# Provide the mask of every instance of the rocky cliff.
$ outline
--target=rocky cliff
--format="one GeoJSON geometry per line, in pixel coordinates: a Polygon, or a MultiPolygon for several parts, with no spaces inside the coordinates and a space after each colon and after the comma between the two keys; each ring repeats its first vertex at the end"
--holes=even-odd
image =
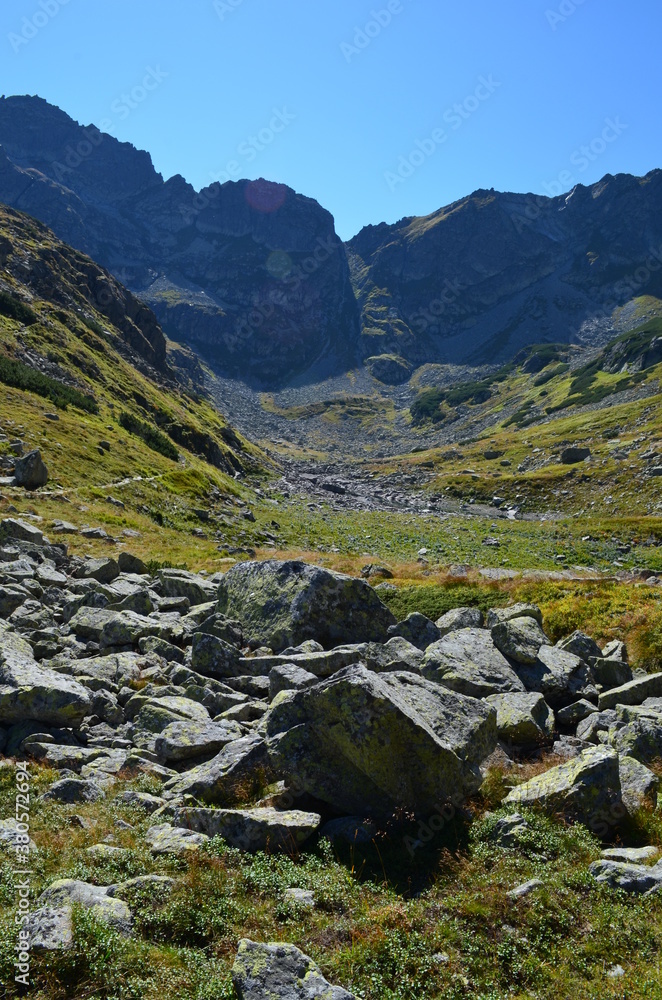
{"type": "Polygon", "coordinates": [[[311,199],[299,195],[286,186],[258,180],[214,184],[198,193],[180,175],[165,181],[154,169],[149,155],[90,126],[85,128],[37,96],[0,99],[0,199],[44,221],[62,238],[99,261],[153,308],[168,334],[191,344],[226,372],[274,381],[306,367],[322,355],[347,361],[357,340],[358,314],[343,245],[335,233],[332,216],[311,199]]]}
{"type": "Polygon", "coordinates": [[[602,340],[615,332],[613,312],[632,298],[662,292],[662,171],[656,170],[641,179],[628,175],[609,176],[591,187],[577,186],[570,194],[552,198],[481,190],[429,216],[403,219],[398,224],[365,227],[347,246],[361,308],[364,350],[373,355],[394,351],[414,361],[484,362],[509,358],[524,345],[549,341],[602,340]]]}

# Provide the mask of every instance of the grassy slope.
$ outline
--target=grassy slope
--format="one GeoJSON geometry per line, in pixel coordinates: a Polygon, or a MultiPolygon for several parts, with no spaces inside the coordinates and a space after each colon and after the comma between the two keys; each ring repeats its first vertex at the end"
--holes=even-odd
{"type": "MultiPolygon", "coordinates": [[[[336,853],[321,841],[296,858],[243,854],[214,839],[197,857],[153,859],[144,846],[143,833],[150,823],[139,810],[108,801],[92,805],[64,806],[42,803],[37,796],[57,774],[32,767],[31,834],[38,848],[32,857],[32,889],[37,894],[56,877],[78,878],[107,886],[147,872],[171,876],[176,883],[172,894],[151,891],[125,895],[135,914],[134,937],[127,941],[81,910],[75,913],[75,947],[61,955],[33,956],[31,996],[38,1000],[230,1000],[233,996],[229,974],[239,936],[293,942],[315,958],[331,981],[343,984],[362,1000],[458,1000],[469,995],[480,1000],[661,998],[659,954],[662,946],[662,896],[647,901],[599,887],[587,874],[588,864],[599,856],[600,846],[583,827],[567,828],[530,813],[531,837],[515,852],[493,846],[488,838],[495,819],[481,821],[469,829],[468,814],[447,814],[428,823],[393,825],[367,846],[336,853]],[[128,851],[120,860],[98,860],[86,854],[85,849],[108,838],[128,851]],[[284,893],[290,886],[313,890],[318,904],[312,913],[287,902],[284,893]],[[531,878],[541,878],[544,886],[516,904],[508,902],[507,891],[531,878]],[[626,973],[616,981],[605,975],[618,962],[626,973]],[[87,822],[84,829],[70,823],[74,813],[87,822]],[[120,819],[132,827],[117,828],[120,819]]],[[[16,885],[11,856],[0,849],[0,995],[9,999],[22,995],[12,984],[12,953],[16,930],[12,919],[16,885]]],[[[511,780],[495,770],[471,808],[476,819],[497,805],[511,780]]],[[[628,832],[628,842],[662,845],[662,820],[643,812],[628,832]]],[[[0,806],[3,815],[13,813],[14,779],[12,768],[0,769],[0,806]]],[[[117,793],[128,785],[156,792],[159,784],[151,778],[121,778],[117,793]]],[[[524,770],[522,778],[554,761],[524,770]]]]}

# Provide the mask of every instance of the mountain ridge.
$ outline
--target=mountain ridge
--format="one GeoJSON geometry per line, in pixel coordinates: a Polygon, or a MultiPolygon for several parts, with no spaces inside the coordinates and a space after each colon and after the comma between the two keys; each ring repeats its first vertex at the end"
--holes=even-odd
{"type": "Polygon", "coordinates": [[[397,223],[366,226],[345,244],[336,234],[332,215],[314,200],[270,180],[216,182],[197,192],[179,173],[164,181],[147,153],[89,126],[83,127],[39,97],[13,97],[0,99],[0,199],[41,219],[65,240],[99,261],[153,309],[169,337],[189,344],[223,374],[269,388],[285,385],[308,371],[312,380],[341,373],[366,362],[374,376],[406,380],[421,364],[502,364],[528,345],[547,342],[579,342],[601,347],[620,332],[614,315],[636,297],[662,295],[662,171],[654,170],[640,178],[621,173],[555,197],[481,189],[425,216],[406,216],[397,223]]]}

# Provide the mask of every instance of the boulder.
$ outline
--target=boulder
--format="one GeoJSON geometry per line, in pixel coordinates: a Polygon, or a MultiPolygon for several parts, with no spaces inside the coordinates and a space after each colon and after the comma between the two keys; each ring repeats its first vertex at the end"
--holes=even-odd
{"type": "Polygon", "coordinates": [[[549,770],[512,789],[504,801],[505,805],[537,807],[552,815],[558,815],[567,820],[584,823],[598,836],[605,836],[626,815],[621,799],[621,795],[618,754],[606,747],[591,747],[573,759],[549,770]]]}
{"type": "Polygon", "coordinates": [[[509,692],[509,693],[490,695],[485,700],[497,710],[497,727],[498,737],[508,743],[521,745],[546,743],[552,737],[554,728],[554,716],[542,695],[534,692],[509,692]]]}
{"type": "Polygon", "coordinates": [[[90,558],[85,560],[80,568],[75,575],[80,578],[94,579],[103,584],[109,584],[115,580],[120,574],[120,569],[116,560],[110,557],[103,557],[99,558],[90,558]]]}
{"type": "Polygon", "coordinates": [[[550,644],[540,625],[533,617],[523,616],[497,623],[491,630],[492,639],[496,647],[508,658],[522,664],[530,664],[535,663],[542,645],[550,644]]]}
{"type": "Polygon", "coordinates": [[[240,653],[238,649],[224,640],[214,635],[196,631],[193,636],[191,666],[193,670],[205,676],[219,679],[238,676],[241,672],[240,665],[240,653]]]}
{"type": "Polygon", "coordinates": [[[185,828],[178,828],[166,823],[149,828],[145,835],[145,839],[153,855],[176,854],[187,854],[196,851],[210,839],[204,834],[185,828]]]}
{"type": "Polygon", "coordinates": [[[629,712],[630,718],[617,727],[610,729],[608,738],[609,744],[615,748],[620,754],[624,754],[634,758],[641,763],[650,764],[662,758],[662,713],[651,713],[634,716],[629,712]]]}
{"type": "Polygon", "coordinates": [[[637,811],[644,808],[654,809],[657,804],[657,797],[660,786],[660,779],[644,765],[632,757],[622,755],[619,760],[619,769],[621,789],[621,797],[628,814],[634,816],[637,811]]]}
{"type": "Polygon", "coordinates": [[[281,690],[297,690],[309,687],[318,682],[318,678],[313,674],[294,664],[284,664],[273,666],[269,674],[269,699],[273,700],[281,690]]]}
{"type": "Polygon", "coordinates": [[[185,795],[190,795],[203,802],[229,806],[245,801],[252,791],[258,791],[269,783],[272,773],[264,739],[257,734],[251,734],[227,745],[212,759],[166,782],[163,793],[170,798],[179,798],[185,795]]]}
{"type": "Polygon", "coordinates": [[[272,807],[257,807],[233,810],[205,808],[181,807],[173,809],[173,821],[176,825],[210,836],[221,836],[230,846],[252,852],[260,850],[294,853],[318,828],[321,822],[320,814],[294,810],[280,811],[272,807]]]}
{"type": "Polygon", "coordinates": [[[436,625],[425,616],[417,612],[411,612],[406,619],[388,628],[389,637],[399,636],[405,639],[423,652],[427,646],[441,638],[440,632],[436,625]]]}
{"type": "Polygon", "coordinates": [[[498,624],[504,623],[518,618],[527,617],[534,619],[538,624],[542,626],[542,613],[540,609],[537,605],[525,603],[518,603],[505,607],[492,608],[488,611],[486,624],[489,629],[491,629],[498,624]]]}
{"type": "Polygon", "coordinates": [[[8,539],[12,539],[30,543],[37,546],[43,546],[45,543],[43,532],[34,524],[13,518],[4,518],[0,523],[0,538],[3,542],[8,539]]]}
{"type": "Polygon", "coordinates": [[[260,728],[267,735],[269,755],[275,772],[291,787],[307,792],[349,814],[387,815],[400,808],[429,813],[441,800],[472,793],[481,783],[479,764],[496,746],[496,712],[478,700],[462,696],[408,672],[376,674],[359,665],[344,669],[331,678],[305,690],[278,694],[260,728]]]}
{"type": "Polygon", "coordinates": [[[130,574],[141,575],[147,574],[147,568],[142,560],[138,557],[128,552],[124,551],[118,555],[118,565],[121,572],[130,574]]]}
{"type": "Polygon", "coordinates": [[[416,646],[403,637],[397,635],[392,637],[385,643],[369,643],[363,644],[363,650],[360,660],[370,669],[377,672],[407,671],[419,674],[424,655],[420,648],[416,646]]]}
{"type": "Polygon", "coordinates": [[[76,681],[37,664],[32,657],[32,649],[26,641],[13,633],[0,634],[0,724],[15,723],[32,720],[50,725],[69,727],[78,725],[90,711],[91,703],[88,691],[76,681]]]}
{"type": "Polygon", "coordinates": [[[477,628],[466,628],[452,631],[426,649],[421,666],[421,674],[428,679],[460,693],[474,697],[485,697],[489,695],[511,691],[525,691],[524,685],[513,668],[502,654],[494,645],[489,631],[477,628]]]}
{"type": "Polygon", "coordinates": [[[560,464],[574,464],[585,461],[591,454],[590,449],[586,447],[579,447],[575,446],[564,449],[561,453],[560,460],[560,464]]]}
{"type": "Polygon", "coordinates": [[[58,907],[44,906],[30,914],[27,925],[31,950],[35,952],[46,952],[66,950],[71,947],[73,940],[72,911],[69,905],[58,907]]]}
{"type": "Polygon", "coordinates": [[[558,647],[542,645],[534,662],[530,664],[517,663],[516,668],[517,674],[527,690],[541,692],[550,706],[555,709],[563,707],[584,696],[587,700],[597,700],[597,692],[592,682],[592,674],[587,664],[577,656],[558,647]]]}
{"type": "Polygon", "coordinates": [[[188,599],[191,605],[199,605],[215,600],[217,596],[218,584],[211,581],[202,576],[187,571],[175,569],[160,569],[157,574],[158,580],[157,587],[160,594],[165,597],[183,597],[188,599]]]}
{"type": "Polygon", "coordinates": [[[589,661],[595,682],[604,691],[620,687],[632,681],[632,671],[628,663],[614,658],[596,657],[592,656],[589,661]]]}
{"type": "Polygon", "coordinates": [[[93,781],[67,777],[54,782],[43,795],[43,799],[69,804],[83,802],[92,803],[104,798],[105,793],[101,787],[93,781]]]}
{"type": "Polygon", "coordinates": [[[231,568],[219,585],[219,611],[241,621],[246,635],[254,642],[267,646],[276,652],[309,639],[315,639],[328,649],[341,644],[386,640],[388,628],[397,621],[367,582],[299,561],[272,561],[264,562],[244,562],[231,568]]]}
{"type": "Polygon", "coordinates": [[[643,894],[657,890],[662,884],[662,870],[656,866],[651,867],[612,860],[602,859],[592,863],[589,867],[589,872],[599,883],[603,883],[614,889],[618,888],[632,894],[643,894]]]}
{"type": "Polygon", "coordinates": [[[595,705],[585,699],[581,699],[557,711],[556,716],[557,721],[560,726],[569,727],[573,727],[590,715],[598,712],[595,705]]]}
{"type": "Polygon", "coordinates": [[[217,754],[227,744],[243,736],[241,728],[237,723],[217,723],[206,721],[186,720],[188,721],[170,722],[155,740],[155,750],[161,759],[167,762],[174,761],[178,762],[205,755],[217,754]]]}
{"type": "Polygon", "coordinates": [[[319,968],[312,960],[293,945],[286,943],[256,943],[247,939],[240,939],[238,946],[238,951],[232,970],[233,985],[239,1000],[355,1000],[354,996],[340,987],[331,985],[323,976],[319,968]]]}
{"type": "Polygon", "coordinates": [[[588,662],[590,657],[602,657],[602,652],[599,646],[594,640],[584,633],[579,630],[575,630],[572,634],[567,637],[560,640],[557,644],[558,648],[565,650],[575,655],[588,662]]]}
{"type": "Polygon", "coordinates": [[[132,915],[126,903],[119,899],[108,896],[106,887],[93,885],[76,879],[62,879],[54,882],[40,895],[38,902],[42,907],[59,908],[69,907],[74,903],[92,911],[96,917],[121,933],[127,934],[131,932],[132,915]]]}
{"type": "Polygon", "coordinates": [[[440,617],[435,623],[439,633],[439,638],[442,638],[450,632],[468,628],[478,628],[482,627],[484,620],[483,612],[478,608],[472,607],[459,607],[449,611],[440,617]]]}
{"type": "Polygon", "coordinates": [[[48,482],[48,470],[42,459],[40,451],[36,449],[29,452],[21,458],[16,459],[14,467],[14,476],[16,485],[23,487],[29,490],[33,490],[43,486],[48,482]]]}
{"type": "Polygon", "coordinates": [[[645,699],[652,697],[662,697],[662,671],[657,673],[637,678],[619,687],[600,694],[599,701],[600,710],[613,708],[617,705],[641,705],[645,699]]]}

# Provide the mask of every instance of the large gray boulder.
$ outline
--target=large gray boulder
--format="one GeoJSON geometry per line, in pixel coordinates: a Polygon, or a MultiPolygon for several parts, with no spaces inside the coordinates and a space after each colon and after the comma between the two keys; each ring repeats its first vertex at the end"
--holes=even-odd
{"type": "Polygon", "coordinates": [[[608,747],[591,747],[573,759],[549,770],[512,789],[503,803],[517,807],[537,807],[552,815],[558,815],[568,820],[584,823],[598,836],[606,836],[625,817],[625,809],[622,803],[618,753],[608,747]]]}
{"type": "Polygon", "coordinates": [[[178,826],[202,833],[209,837],[220,836],[231,846],[251,852],[262,850],[294,852],[318,829],[321,822],[320,814],[295,810],[280,811],[272,807],[256,807],[241,809],[224,809],[201,807],[178,807],[173,810],[173,822],[178,826]]]}
{"type": "Polygon", "coordinates": [[[657,698],[662,697],[662,671],[654,674],[636,678],[623,685],[600,694],[599,703],[600,710],[613,708],[617,705],[639,705],[649,698],[657,698]]]}
{"type": "Polygon", "coordinates": [[[388,627],[397,623],[368,582],[298,561],[273,561],[245,562],[232,567],[219,584],[218,611],[242,622],[245,634],[250,640],[269,647],[277,652],[289,646],[295,646],[308,639],[315,639],[328,649],[341,644],[386,640],[388,627]]]}
{"type": "Polygon", "coordinates": [[[658,890],[662,885],[662,866],[648,866],[606,859],[602,859],[592,863],[589,868],[589,872],[599,883],[603,883],[614,889],[618,888],[632,894],[646,894],[658,890]]]}
{"type": "Polygon", "coordinates": [[[481,784],[479,764],[496,746],[496,712],[486,705],[407,672],[377,674],[359,665],[344,669],[331,678],[305,690],[280,692],[262,723],[274,771],[300,792],[307,792],[348,814],[388,815],[400,807],[428,814],[442,800],[469,794],[481,784]]]}
{"type": "Polygon", "coordinates": [[[14,472],[14,476],[16,485],[21,486],[29,490],[33,490],[45,485],[48,481],[48,470],[42,459],[40,451],[36,448],[15,461],[14,472]]]}
{"type": "Polygon", "coordinates": [[[489,631],[478,628],[466,628],[452,631],[426,649],[421,667],[421,673],[425,677],[459,693],[477,698],[499,693],[525,690],[524,685],[511,665],[494,644],[489,631]]]}
{"type": "Polygon", "coordinates": [[[293,945],[286,943],[258,943],[241,938],[232,971],[233,984],[239,1000],[355,1000],[354,996],[341,987],[331,985],[323,976],[319,968],[312,960],[293,945]]]}
{"type": "Polygon", "coordinates": [[[17,723],[32,720],[50,725],[69,727],[78,725],[91,710],[91,700],[88,691],[77,681],[42,666],[34,661],[30,643],[13,633],[0,633],[0,724],[17,723]]]}
{"type": "Polygon", "coordinates": [[[449,633],[460,629],[471,628],[479,628],[483,625],[484,619],[483,613],[479,608],[471,607],[459,607],[450,610],[440,617],[435,623],[439,633],[439,638],[442,638],[449,633]]]}
{"type": "Polygon", "coordinates": [[[554,729],[554,716],[542,695],[535,692],[509,692],[503,694],[489,695],[486,700],[488,704],[493,706],[497,712],[497,731],[500,739],[516,745],[543,744],[552,737],[554,729]]]}
{"type": "Polygon", "coordinates": [[[523,616],[500,622],[492,627],[491,633],[494,644],[508,658],[522,664],[530,664],[536,661],[541,646],[550,644],[540,624],[531,616],[523,616]]]}
{"type": "Polygon", "coordinates": [[[216,754],[226,745],[242,736],[242,729],[237,723],[229,722],[218,723],[209,721],[186,720],[170,722],[155,740],[155,750],[161,759],[167,762],[174,761],[183,761],[204,755],[216,754]]]}
{"type": "Polygon", "coordinates": [[[164,786],[163,796],[171,799],[190,795],[203,802],[228,806],[247,801],[252,791],[257,791],[269,783],[272,773],[264,739],[256,733],[227,744],[214,758],[167,781],[164,786]]]}
{"type": "Polygon", "coordinates": [[[517,673],[527,690],[540,692],[552,708],[562,708],[583,697],[590,701],[597,701],[597,691],[594,686],[590,668],[584,661],[574,654],[555,646],[542,645],[534,662],[529,664],[517,663],[516,667],[517,673]]]}
{"type": "Polygon", "coordinates": [[[389,637],[397,636],[405,639],[414,646],[423,651],[432,643],[441,638],[440,632],[436,625],[420,612],[412,612],[402,621],[388,628],[389,637]]]}

